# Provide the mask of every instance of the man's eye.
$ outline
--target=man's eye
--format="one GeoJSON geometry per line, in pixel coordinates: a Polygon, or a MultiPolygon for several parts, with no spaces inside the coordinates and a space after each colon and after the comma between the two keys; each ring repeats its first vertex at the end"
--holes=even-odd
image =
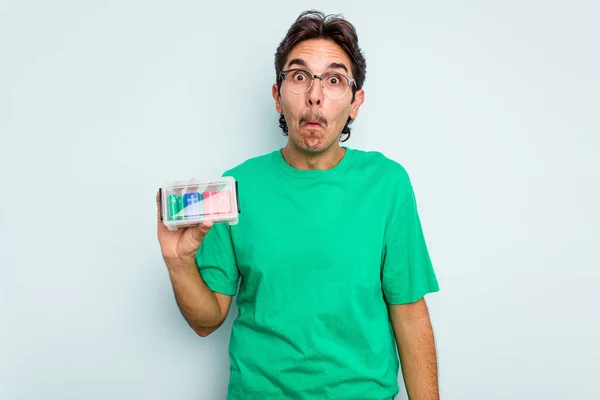
{"type": "Polygon", "coordinates": [[[330,76],[327,81],[328,81],[328,84],[333,85],[339,85],[342,81],[339,76],[330,76]]]}
{"type": "Polygon", "coordinates": [[[303,81],[305,78],[304,74],[300,73],[298,73],[293,76],[294,80],[299,81],[303,81]]]}

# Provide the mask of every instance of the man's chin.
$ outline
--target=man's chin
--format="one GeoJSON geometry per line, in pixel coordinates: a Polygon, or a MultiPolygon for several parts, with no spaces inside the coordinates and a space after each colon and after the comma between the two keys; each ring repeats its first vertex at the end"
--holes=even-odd
{"type": "Polygon", "coordinates": [[[317,136],[307,136],[302,139],[301,143],[303,148],[308,151],[315,152],[319,152],[323,150],[324,150],[324,142],[322,138],[317,136]]]}
{"type": "Polygon", "coordinates": [[[326,151],[330,148],[333,143],[328,142],[324,136],[319,133],[310,132],[295,137],[291,137],[292,143],[300,150],[308,154],[315,155],[322,153],[326,151]]]}

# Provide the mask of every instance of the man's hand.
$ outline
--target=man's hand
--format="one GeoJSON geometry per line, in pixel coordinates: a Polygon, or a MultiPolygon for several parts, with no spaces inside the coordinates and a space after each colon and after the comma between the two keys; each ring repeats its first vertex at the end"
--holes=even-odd
{"type": "Polygon", "coordinates": [[[192,227],[180,228],[174,231],[169,230],[160,219],[160,198],[158,192],[156,196],[157,210],[157,218],[158,222],[157,231],[158,238],[163,258],[167,264],[179,261],[188,261],[195,258],[196,252],[200,246],[205,236],[213,225],[213,222],[208,221],[192,227]]]}
{"type": "Polygon", "coordinates": [[[409,399],[414,400],[439,400],[438,378],[436,354],[433,332],[425,300],[423,298],[414,303],[398,305],[389,305],[389,312],[399,353],[404,381],[409,399]]]}

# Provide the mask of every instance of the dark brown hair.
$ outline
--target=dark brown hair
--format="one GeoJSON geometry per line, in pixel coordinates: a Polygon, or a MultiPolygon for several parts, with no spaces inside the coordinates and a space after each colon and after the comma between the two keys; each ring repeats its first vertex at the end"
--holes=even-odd
{"type": "MultiPolygon", "coordinates": [[[[356,81],[356,86],[352,86],[352,103],[355,99],[356,90],[362,89],[366,74],[366,61],[358,44],[358,36],[354,26],[340,15],[326,15],[320,11],[308,10],[300,14],[288,31],[286,35],[279,45],[275,54],[275,62],[276,80],[279,93],[281,86],[281,73],[287,58],[289,54],[296,45],[303,41],[311,39],[324,39],[333,41],[345,51],[351,60],[351,68],[353,77],[356,81]]],[[[341,133],[347,136],[340,141],[345,142],[351,136],[350,125],[353,119],[349,117],[341,133]]],[[[288,127],[282,112],[279,119],[279,125],[285,137],[288,133],[288,127]]]]}

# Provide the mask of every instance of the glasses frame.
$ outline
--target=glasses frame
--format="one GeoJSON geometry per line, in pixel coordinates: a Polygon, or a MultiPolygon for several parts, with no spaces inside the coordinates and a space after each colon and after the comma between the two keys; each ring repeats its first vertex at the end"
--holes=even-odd
{"type": "Polygon", "coordinates": [[[307,73],[311,78],[310,84],[305,92],[300,94],[292,92],[288,86],[287,90],[291,93],[295,95],[301,95],[306,93],[311,90],[312,86],[314,82],[315,78],[319,78],[321,82],[320,81],[320,86],[323,93],[328,97],[334,99],[338,99],[344,96],[347,92],[349,88],[353,85],[357,88],[356,80],[345,74],[338,72],[328,71],[320,75],[313,74],[312,72],[306,69],[302,68],[293,68],[280,72],[280,74],[284,83],[286,79],[286,75],[291,72],[300,71],[307,73]],[[347,78],[348,84],[343,94],[337,97],[333,97],[327,94],[323,85],[323,78],[329,75],[339,75],[347,78]]]}

